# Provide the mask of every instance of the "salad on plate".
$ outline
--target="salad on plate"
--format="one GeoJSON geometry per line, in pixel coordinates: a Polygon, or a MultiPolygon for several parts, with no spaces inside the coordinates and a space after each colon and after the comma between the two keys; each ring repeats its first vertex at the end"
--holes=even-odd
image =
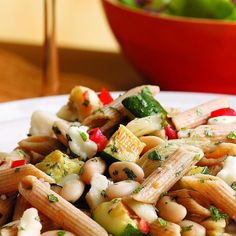
{"type": "Polygon", "coordinates": [[[158,102],[159,86],[143,85],[129,90],[113,100],[111,94],[104,88],[99,95],[89,88],[77,85],[71,92],[67,103],[58,111],[57,116],[52,116],[42,111],[35,111],[32,115],[27,139],[19,140],[18,146],[10,153],[0,153],[0,236],[104,236],[108,235],[121,236],[227,236],[235,235],[236,204],[236,111],[231,107],[226,97],[221,97],[184,111],[175,107],[168,107],[158,102]]]}

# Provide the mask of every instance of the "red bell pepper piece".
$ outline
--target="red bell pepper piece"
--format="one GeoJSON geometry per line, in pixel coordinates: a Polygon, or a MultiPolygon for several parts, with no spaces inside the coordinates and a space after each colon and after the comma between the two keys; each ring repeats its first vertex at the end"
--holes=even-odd
{"type": "Polygon", "coordinates": [[[147,221],[141,218],[141,219],[136,220],[138,221],[138,227],[143,234],[148,234],[150,230],[150,229],[149,225],[147,221]]]}
{"type": "Polygon", "coordinates": [[[166,127],[165,125],[165,132],[169,140],[172,139],[177,139],[178,138],[176,130],[174,130],[171,126],[167,125],[166,127]]]}
{"type": "Polygon", "coordinates": [[[112,102],[113,100],[113,99],[110,93],[104,88],[102,88],[100,95],[99,93],[99,97],[100,101],[104,104],[102,105],[106,105],[112,102]]]}
{"type": "Polygon", "coordinates": [[[236,111],[234,109],[230,108],[220,108],[222,109],[218,109],[216,110],[211,112],[210,117],[211,118],[217,117],[220,116],[236,116],[236,111]]]}
{"type": "Polygon", "coordinates": [[[22,160],[16,160],[11,163],[11,168],[15,168],[26,164],[26,162],[23,158],[22,160]]]}
{"type": "Polygon", "coordinates": [[[96,128],[92,129],[88,132],[90,140],[91,140],[96,143],[98,147],[98,151],[100,152],[103,151],[108,142],[108,141],[105,135],[104,136],[102,132],[99,128],[96,128]]]}

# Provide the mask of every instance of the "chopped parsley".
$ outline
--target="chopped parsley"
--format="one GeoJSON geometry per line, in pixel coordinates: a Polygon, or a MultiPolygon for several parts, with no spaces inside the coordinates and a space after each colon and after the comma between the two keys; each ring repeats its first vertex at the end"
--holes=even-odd
{"type": "Polygon", "coordinates": [[[193,225],[191,225],[187,226],[181,227],[181,234],[189,231],[192,230],[193,225]]]}
{"type": "Polygon", "coordinates": [[[158,217],[159,224],[164,227],[167,226],[167,221],[163,220],[165,219],[159,218],[158,217]]]}
{"type": "Polygon", "coordinates": [[[99,113],[104,113],[104,112],[102,108],[99,108],[92,113],[93,115],[99,113]]]}
{"type": "Polygon", "coordinates": [[[205,130],[204,135],[205,133],[205,136],[209,137],[213,137],[214,136],[214,132],[211,130],[205,130]]]}
{"type": "Polygon", "coordinates": [[[182,171],[179,171],[175,173],[176,178],[177,177],[180,176],[180,175],[182,171]]]}
{"type": "Polygon", "coordinates": [[[162,159],[161,155],[155,150],[151,152],[148,154],[148,159],[152,160],[156,160],[161,161],[162,159]]]}
{"type": "Polygon", "coordinates": [[[200,184],[201,183],[205,183],[205,180],[201,178],[202,179],[199,179],[200,184]]]}
{"type": "Polygon", "coordinates": [[[227,136],[227,138],[235,140],[236,138],[236,131],[234,131],[230,132],[227,136]]]}
{"type": "Polygon", "coordinates": [[[17,167],[16,169],[15,167],[15,171],[16,173],[21,171],[23,169],[21,167],[17,167]]]}
{"type": "Polygon", "coordinates": [[[87,135],[85,135],[87,134],[81,131],[79,131],[80,136],[85,143],[88,139],[87,135]]]}
{"type": "Polygon", "coordinates": [[[57,235],[59,236],[63,236],[67,233],[63,230],[59,230],[61,231],[58,231],[57,235]]]}
{"type": "Polygon", "coordinates": [[[105,198],[107,197],[106,191],[104,190],[101,191],[101,196],[105,198]]]}
{"type": "Polygon", "coordinates": [[[138,193],[145,187],[142,186],[140,186],[134,190],[133,193],[138,193]]]}
{"type": "Polygon", "coordinates": [[[113,204],[121,202],[120,201],[120,199],[118,198],[116,198],[112,200],[112,202],[113,204]]]}
{"type": "Polygon", "coordinates": [[[228,217],[227,215],[228,214],[222,213],[215,207],[211,206],[209,209],[211,213],[211,217],[213,221],[217,221],[221,219],[224,219],[228,217]]]}
{"type": "Polygon", "coordinates": [[[235,181],[231,184],[231,188],[236,191],[236,181],[235,181]]]}
{"type": "Polygon", "coordinates": [[[210,174],[210,172],[207,166],[206,166],[202,169],[201,174],[210,174]]]}
{"type": "Polygon", "coordinates": [[[21,231],[25,230],[25,228],[21,226],[20,225],[20,229],[21,231]]]}
{"type": "Polygon", "coordinates": [[[59,201],[57,197],[53,194],[49,194],[48,196],[48,200],[51,202],[58,202],[59,201]]]}
{"type": "Polygon", "coordinates": [[[134,180],[136,177],[137,179],[137,177],[134,172],[130,169],[126,167],[123,169],[123,170],[127,176],[129,178],[127,179],[134,180]]]}
{"type": "Polygon", "coordinates": [[[203,113],[201,109],[199,108],[196,109],[196,114],[199,116],[203,115],[203,113]]]}

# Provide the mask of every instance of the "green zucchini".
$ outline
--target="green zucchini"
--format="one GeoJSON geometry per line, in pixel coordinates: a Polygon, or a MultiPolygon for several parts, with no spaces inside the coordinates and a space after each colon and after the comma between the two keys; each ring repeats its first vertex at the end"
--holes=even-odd
{"type": "Polygon", "coordinates": [[[119,129],[113,134],[105,148],[101,154],[101,155],[107,162],[122,161],[130,161],[134,162],[138,159],[140,154],[145,146],[145,144],[140,141],[131,131],[124,126],[120,125],[119,129]]]}
{"type": "Polygon", "coordinates": [[[167,112],[165,110],[161,105],[152,95],[148,87],[143,88],[141,91],[138,95],[128,97],[123,100],[122,103],[127,110],[136,117],[140,117],[139,118],[153,115],[158,114],[160,114],[164,116],[165,117],[167,116],[167,112]]]}

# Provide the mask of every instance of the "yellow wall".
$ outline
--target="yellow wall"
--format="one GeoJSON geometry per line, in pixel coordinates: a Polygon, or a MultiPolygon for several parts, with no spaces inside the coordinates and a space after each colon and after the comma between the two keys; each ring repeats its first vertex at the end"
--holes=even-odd
{"type": "MultiPolygon", "coordinates": [[[[57,4],[57,25],[58,27],[57,31],[59,44],[63,46],[89,48],[101,50],[105,50],[114,51],[118,50],[118,46],[107,24],[101,5],[100,0],[56,0],[57,4]]],[[[42,43],[43,20],[43,0],[0,0],[0,40],[5,41],[29,43],[40,44],[42,43]]]]}

